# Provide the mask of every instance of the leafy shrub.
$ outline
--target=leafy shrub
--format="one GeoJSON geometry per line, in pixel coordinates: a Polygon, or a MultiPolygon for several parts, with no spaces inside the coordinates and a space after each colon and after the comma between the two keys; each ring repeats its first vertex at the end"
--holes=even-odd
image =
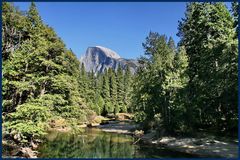
{"type": "Polygon", "coordinates": [[[6,130],[6,132],[16,140],[22,143],[25,143],[29,141],[34,137],[36,138],[40,137],[45,134],[45,128],[47,125],[47,121],[51,115],[48,107],[40,106],[38,104],[30,103],[26,103],[18,106],[16,112],[10,114],[5,118],[9,120],[4,123],[3,122],[3,126],[6,130]]]}

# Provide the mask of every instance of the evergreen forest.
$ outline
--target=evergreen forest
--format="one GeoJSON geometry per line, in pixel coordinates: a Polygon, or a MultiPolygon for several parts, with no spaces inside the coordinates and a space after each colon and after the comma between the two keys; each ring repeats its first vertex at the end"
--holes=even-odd
{"type": "Polygon", "coordinates": [[[73,51],[67,48],[62,40],[56,33],[53,28],[44,23],[39,13],[35,3],[31,3],[29,11],[21,11],[10,2],[2,2],[2,9],[2,141],[9,144],[25,147],[34,147],[47,133],[52,124],[64,127],[70,127],[77,133],[81,133],[80,125],[91,123],[96,116],[106,117],[110,115],[114,116],[120,113],[127,113],[133,115],[134,122],[140,125],[144,132],[155,130],[157,136],[194,136],[198,133],[205,133],[225,137],[237,137],[238,133],[238,15],[239,5],[234,1],[229,10],[224,3],[213,3],[195,2],[187,3],[184,17],[179,22],[177,35],[181,38],[177,45],[172,38],[165,35],[151,31],[143,42],[144,53],[137,59],[140,66],[134,75],[128,67],[124,70],[119,66],[117,70],[107,69],[102,73],[86,72],[85,67],[79,60],[73,51]]]}

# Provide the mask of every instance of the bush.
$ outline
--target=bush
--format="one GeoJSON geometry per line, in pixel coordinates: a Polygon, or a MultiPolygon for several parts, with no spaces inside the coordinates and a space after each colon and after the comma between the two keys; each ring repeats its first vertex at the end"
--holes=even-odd
{"type": "Polygon", "coordinates": [[[6,128],[6,132],[16,140],[23,143],[30,141],[33,137],[40,137],[45,134],[45,129],[47,125],[47,121],[51,115],[48,107],[40,106],[38,104],[30,103],[26,103],[17,107],[16,112],[10,114],[6,117],[7,121],[2,125],[6,128]]]}
{"type": "Polygon", "coordinates": [[[121,112],[126,113],[127,113],[127,106],[126,105],[122,106],[121,111],[121,112]]]}
{"type": "Polygon", "coordinates": [[[141,122],[145,121],[145,120],[147,116],[145,112],[141,111],[137,112],[135,112],[134,116],[134,120],[137,122],[141,122]]]}

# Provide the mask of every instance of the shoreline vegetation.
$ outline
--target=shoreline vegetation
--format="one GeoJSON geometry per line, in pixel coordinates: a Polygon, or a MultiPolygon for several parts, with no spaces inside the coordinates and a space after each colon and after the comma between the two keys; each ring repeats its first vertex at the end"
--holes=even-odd
{"type": "Polygon", "coordinates": [[[163,146],[169,149],[180,152],[198,156],[203,157],[234,158],[238,158],[238,139],[232,140],[228,138],[223,139],[223,137],[219,139],[219,138],[209,135],[205,136],[191,137],[169,136],[164,136],[159,138],[155,130],[149,132],[145,134],[142,130],[138,130],[140,126],[131,122],[131,120],[125,120],[121,121],[114,121],[104,125],[100,125],[96,127],[99,128],[103,131],[120,134],[128,134],[134,136],[137,140],[133,143],[141,143],[158,146],[163,146]]]}
{"type": "Polygon", "coordinates": [[[147,143],[153,145],[161,145],[177,151],[203,156],[233,158],[237,157],[238,146],[236,141],[238,133],[238,16],[239,5],[237,2],[233,2],[229,11],[224,3],[213,3],[197,2],[187,3],[185,17],[180,20],[178,28],[180,40],[177,47],[172,37],[167,37],[156,32],[150,32],[143,44],[145,54],[138,59],[139,67],[135,74],[131,73],[129,67],[124,70],[119,65],[116,72],[110,68],[102,74],[87,72],[71,49],[67,49],[64,43],[51,27],[43,23],[35,4],[32,2],[28,11],[21,11],[10,2],[2,2],[2,58],[3,62],[2,71],[3,75],[2,82],[2,133],[3,157],[18,157],[37,158],[37,146],[44,141],[44,136],[52,129],[62,132],[72,132],[80,135],[86,127],[98,127],[102,131],[133,135],[136,139],[135,143],[147,143]]]}
{"type": "MultiPolygon", "coordinates": [[[[82,129],[89,128],[98,128],[105,132],[109,132],[119,134],[128,134],[135,137],[136,141],[132,144],[141,143],[146,144],[154,146],[162,146],[171,150],[180,152],[181,153],[185,153],[191,155],[195,155],[202,158],[207,157],[212,158],[210,157],[221,158],[238,158],[238,141],[237,139],[234,141],[228,138],[222,139],[217,138],[213,136],[201,137],[191,137],[169,136],[164,136],[159,139],[155,130],[153,130],[148,133],[144,134],[144,131],[140,130],[140,125],[138,125],[131,119],[127,119],[121,118],[111,119],[99,116],[95,118],[98,120],[88,124],[77,126],[82,129]]],[[[28,147],[18,148],[14,145],[10,145],[3,140],[3,147],[12,147],[13,152],[16,152],[13,157],[20,158],[20,157],[24,158],[38,158],[38,153],[37,149],[39,144],[33,144],[32,148],[28,147]]],[[[47,130],[48,132],[53,131],[63,132],[67,132],[71,133],[74,129],[69,126],[61,127],[57,126],[53,126],[47,130]]],[[[124,116],[124,113],[119,114],[124,116]]],[[[8,159],[8,156],[4,157],[8,159]]]]}

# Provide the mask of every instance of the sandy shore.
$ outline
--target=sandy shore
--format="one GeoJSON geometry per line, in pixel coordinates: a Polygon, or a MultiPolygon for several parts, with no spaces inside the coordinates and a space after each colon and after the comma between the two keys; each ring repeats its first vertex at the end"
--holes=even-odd
{"type": "Polygon", "coordinates": [[[107,124],[97,126],[98,129],[99,127],[102,131],[109,132],[117,133],[128,134],[133,134],[133,132],[140,126],[138,125],[130,122],[133,122],[129,120],[130,121],[109,121],[109,123],[107,124]]]}
{"type": "Polygon", "coordinates": [[[161,145],[173,150],[203,157],[207,157],[211,158],[215,157],[216,158],[238,158],[238,145],[234,143],[228,142],[219,141],[214,139],[204,138],[185,138],[167,137],[163,137],[156,140],[153,140],[148,138],[144,138],[144,135],[142,141],[144,143],[146,143],[156,145],[161,145]]]}

